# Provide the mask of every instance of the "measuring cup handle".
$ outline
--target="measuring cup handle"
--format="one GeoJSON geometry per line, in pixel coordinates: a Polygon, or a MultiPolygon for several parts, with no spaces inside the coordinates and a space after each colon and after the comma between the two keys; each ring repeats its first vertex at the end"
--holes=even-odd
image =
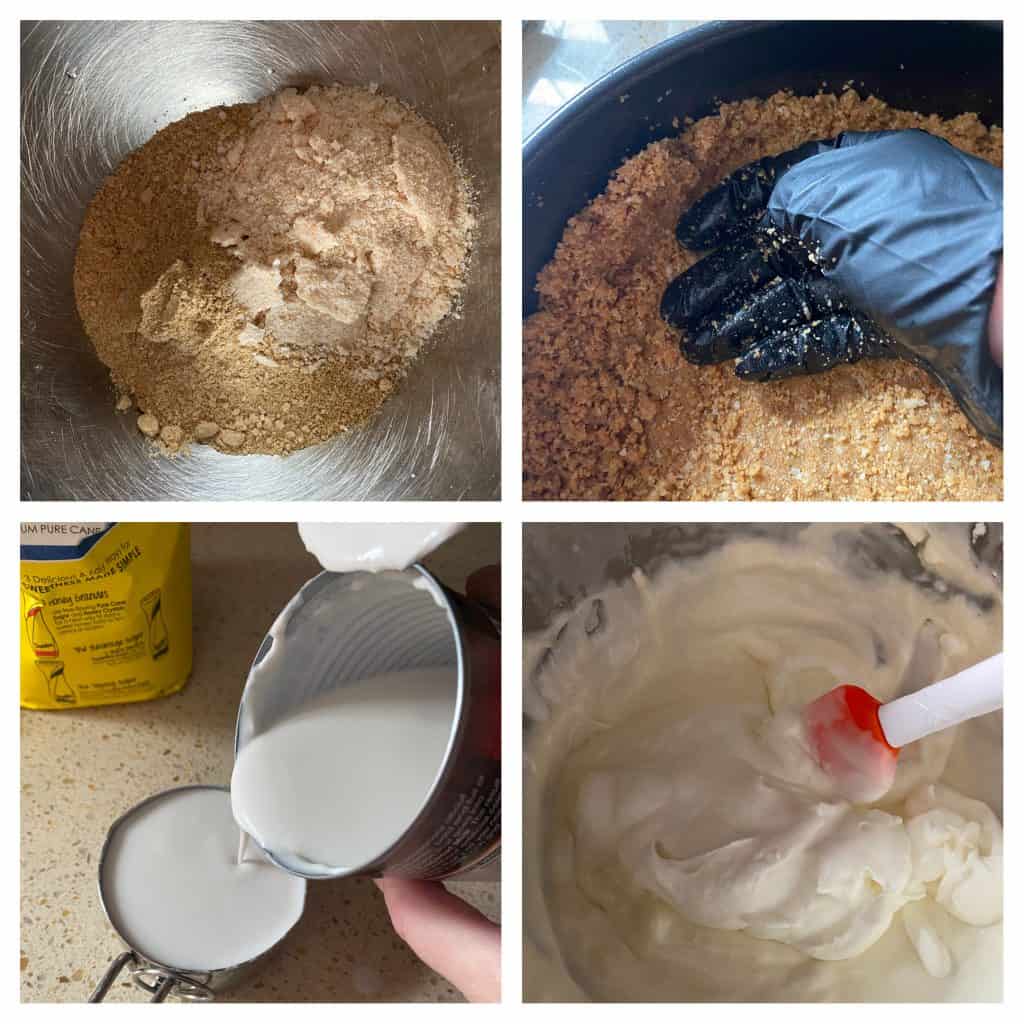
{"type": "Polygon", "coordinates": [[[88,999],[89,1004],[102,1002],[111,987],[125,966],[135,961],[134,952],[128,951],[122,953],[113,960],[100,981],[88,999]]]}
{"type": "Polygon", "coordinates": [[[165,1001],[171,993],[177,983],[177,978],[173,975],[169,975],[163,977],[152,991],[151,1003],[161,1003],[165,1001]]]}

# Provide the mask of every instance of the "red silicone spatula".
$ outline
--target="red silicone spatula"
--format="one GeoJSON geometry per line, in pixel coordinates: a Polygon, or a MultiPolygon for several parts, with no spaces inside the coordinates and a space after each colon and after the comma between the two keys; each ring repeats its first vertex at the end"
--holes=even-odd
{"type": "Polygon", "coordinates": [[[872,802],[883,797],[893,783],[900,748],[923,737],[1003,707],[1003,657],[1000,653],[949,678],[884,704],[857,685],[841,685],[811,703],[803,711],[812,749],[820,765],[832,778],[839,793],[853,802],[872,802]]]}

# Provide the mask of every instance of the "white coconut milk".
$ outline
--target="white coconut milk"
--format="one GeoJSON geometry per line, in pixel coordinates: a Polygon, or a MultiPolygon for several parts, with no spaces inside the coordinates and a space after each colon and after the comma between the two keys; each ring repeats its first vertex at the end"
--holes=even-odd
{"type": "Polygon", "coordinates": [[[238,825],[283,864],[301,870],[357,870],[388,849],[407,829],[422,807],[442,767],[456,714],[458,669],[454,666],[396,672],[348,684],[310,703],[249,741],[238,753],[231,783],[232,806],[238,825]]]}
{"type": "Polygon", "coordinates": [[[424,558],[464,526],[460,523],[395,523],[391,524],[325,523],[300,523],[299,528],[300,535],[308,551],[315,556],[325,570],[339,572],[401,570],[424,558]]]}
{"type": "Polygon", "coordinates": [[[118,930],[136,951],[163,965],[184,970],[207,970],[231,966],[251,960],[277,943],[299,919],[303,910],[306,881],[277,870],[257,852],[250,852],[243,863],[237,863],[238,830],[232,815],[230,795],[222,789],[196,788],[164,793],[139,808],[118,825],[107,850],[102,872],[102,888],[108,913],[118,930]]]}

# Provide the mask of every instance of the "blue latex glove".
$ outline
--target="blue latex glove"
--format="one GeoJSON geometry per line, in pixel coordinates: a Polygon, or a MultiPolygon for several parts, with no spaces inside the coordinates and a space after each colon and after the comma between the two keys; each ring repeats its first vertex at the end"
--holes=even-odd
{"type": "Polygon", "coordinates": [[[950,390],[975,428],[992,443],[1002,443],[1002,372],[990,354],[986,329],[1003,249],[1002,171],[922,131],[844,133],[833,140],[813,142],[742,168],[698,201],[680,220],[676,236],[688,249],[715,250],[670,284],[662,300],[662,317],[685,332],[680,349],[691,362],[709,363],[738,358],[737,376],[762,381],[821,371],[863,358],[906,358],[922,366],[950,390]]]}

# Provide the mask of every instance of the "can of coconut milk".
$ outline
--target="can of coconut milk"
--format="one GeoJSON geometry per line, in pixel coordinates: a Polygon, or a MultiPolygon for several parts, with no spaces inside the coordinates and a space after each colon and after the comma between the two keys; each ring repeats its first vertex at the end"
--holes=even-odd
{"type": "MultiPolygon", "coordinates": [[[[394,876],[429,880],[497,877],[501,833],[500,682],[500,626],[495,612],[444,587],[428,570],[417,564],[402,572],[320,574],[306,584],[279,615],[255,657],[240,704],[235,739],[236,759],[257,738],[301,714],[314,714],[327,701],[343,710],[347,694],[366,694],[368,683],[404,672],[450,670],[453,699],[450,724],[429,790],[402,822],[395,839],[357,863],[327,864],[296,859],[258,835],[252,836],[269,859],[283,869],[307,878],[335,878],[355,875],[394,876]]],[[[363,778],[366,769],[355,754],[346,762],[344,742],[339,738],[336,764],[350,790],[353,778],[365,789],[365,801],[398,801],[393,778],[363,778]]],[[[317,800],[324,816],[344,811],[331,801],[335,779],[317,780],[317,800]]],[[[387,757],[402,758],[402,750],[388,750],[387,757]]],[[[279,771],[288,774],[289,764],[280,764],[279,771]]],[[[372,735],[359,738],[372,744],[372,735]]]]}

